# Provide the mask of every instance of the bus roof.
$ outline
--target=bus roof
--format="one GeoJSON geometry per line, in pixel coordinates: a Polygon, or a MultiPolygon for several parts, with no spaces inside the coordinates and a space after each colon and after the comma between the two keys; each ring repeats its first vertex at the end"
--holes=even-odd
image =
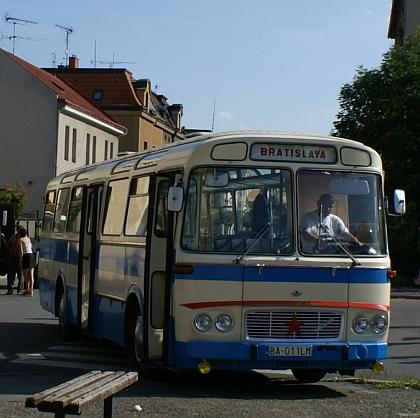
{"type": "Polygon", "coordinates": [[[137,169],[158,166],[158,172],[184,166],[188,160],[196,151],[213,147],[216,143],[221,144],[237,140],[241,142],[252,142],[283,143],[287,144],[291,142],[296,145],[313,144],[338,147],[343,146],[364,150],[376,156],[375,160],[379,162],[374,165],[376,169],[381,169],[379,155],[376,151],[360,142],[338,137],[306,134],[306,133],[271,131],[230,131],[214,133],[198,133],[191,135],[188,139],[169,144],[162,145],[151,150],[139,152],[130,152],[119,154],[116,158],[78,168],[61,174],[51,180],[48,186],[50,188],[60,184],[72,183],[81,180],[91,180],[105,178],[112,174],[122,173],[137,169]]]}

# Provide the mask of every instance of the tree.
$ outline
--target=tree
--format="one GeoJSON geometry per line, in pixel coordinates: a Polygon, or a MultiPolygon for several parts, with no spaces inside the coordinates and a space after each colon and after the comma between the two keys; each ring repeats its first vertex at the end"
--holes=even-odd
{"type": "Polygon", "coordinates": [[[381,154],[386,174],[386,194],[396,188],[406,189],[408,205],[407,215],[400,222],[389,221],[390,250],[394,265],[403,276],[408,277],[416,273],[420,265],[419,243],[420,211],[420,173],[419,169],[420,155],[420,29],[416,34],[400,46],[394,45],[384,56],[379,68],[369,70],[362,67],[358,69],[352,83],[345,84],[340,92],[339,98],[340,110],[334,123],[333,135],[354,139],[373,147],[381,154]]]}
{"type": "Polygon", "coordinates": [[[26,202],[26,192],[24,188],[20,185],[16,184],[17,185],[6,185],[0,188],[0,205],[8,206],[12,206],[14,209],[14,215],[17,220],[22,213],[26,202]]]}

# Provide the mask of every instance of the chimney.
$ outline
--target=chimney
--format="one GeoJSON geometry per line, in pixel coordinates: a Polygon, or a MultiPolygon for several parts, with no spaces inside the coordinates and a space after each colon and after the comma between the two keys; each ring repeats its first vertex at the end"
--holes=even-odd
{"type": "Polygon", "coordinates": [[[76,69],[74,68],[79,68],[79,60],[76,55],[71,55],[73,56],[69,57],[69,63],[68,67],[71,68],[76,69]]]}

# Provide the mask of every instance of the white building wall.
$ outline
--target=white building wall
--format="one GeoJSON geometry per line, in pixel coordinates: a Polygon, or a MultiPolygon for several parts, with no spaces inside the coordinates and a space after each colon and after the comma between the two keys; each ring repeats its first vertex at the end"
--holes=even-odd
{"type": "Polygon", "coordinates": [[[56,95],[41,82],[8,57],[4,52],[0,50],[0,187],[6,184],[20,184],[27,190],[27,203],[25,211],[33,211],[40,210],[42,206],[45,185],[50,178],[55,175],[56,138],[57,122],[58,116],[56,95]]]}
{"type": "MultiPolygon", "coordinates": [[[[62,106],[58,102],[56,93],[14,61],[0,49],[0,187],[9,184],[21,184],[27,192],[27,203],[24,211],[42,215],[43,210],[45,187],[49,180],[58,174],[85,165],[86,161],[86,137],[88,132],[91,137],[91,154],[93,138],[96,135],[96,162],[103,161],[105,157],[105,141],[108,141],[108,148],[107,159],[110,158],[110,143],[113,143],[113,157],[118,153],[118,137],[105,129],[100,129],[98,125],[64,113],[62,106]],[[69,161],[64,161],[64,150],[65,128],[66,124],[70,129],[70,138],[69,161]],[[76,162],[72,162],[72,130],[77,129],[76,162]]],[[[92,155],[89,162],[92,163],[92,155]]]]}
{"type": "Polygon", "coordinates": [[[113,157],[117,156],[118,150],[118,137],[90,124],[88,124],[73,117],[60,112],[59,118],[57,158],[57,175],[84,165],[86,165],[87,159],[86,155],[87,141],[88,133],[90,138],[89,155],[89,164],[111,158],[110,152],[112,143],[113,157]],[[69,126],[69,145],[68,160],[65,159],[65,138],[66,126],[69,126]],[[73,130],[76,130],[76,143],[75,162],[72,161],[73,153],[73,130]],[[93,146],[94,138],[96,138],[96,147],[95,162],[93,158],[93,146]],[[107,154],[105,159],[105,141],[108,141],[107,150],[107,154]]]}

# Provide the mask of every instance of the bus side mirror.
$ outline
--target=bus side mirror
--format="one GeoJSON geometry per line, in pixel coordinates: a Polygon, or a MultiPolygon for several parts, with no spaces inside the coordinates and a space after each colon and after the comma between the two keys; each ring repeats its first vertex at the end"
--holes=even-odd
{"type": "Polygon", "coordinates": [[[394,192],[394,211],[396,215],[401,215],[405,214],[406,210],[405,191],[400,189],[396,189],[394,192]]]}
{"type": "Polygon", "coordinates": [[[7,217],[8,213],[7,210],[3,210],[2,215],[2,221],[1,225],[3,226],[7,226],[7,217]]]}
{"type": "Polygon", "coordinates": [[[167,210],[173,212],[180,212],[182,208],[183,200],[183,193],[184,191],[182,187],[176,186],[171,186],[173,187],[169,187],[168,193],[167,210]]]}

